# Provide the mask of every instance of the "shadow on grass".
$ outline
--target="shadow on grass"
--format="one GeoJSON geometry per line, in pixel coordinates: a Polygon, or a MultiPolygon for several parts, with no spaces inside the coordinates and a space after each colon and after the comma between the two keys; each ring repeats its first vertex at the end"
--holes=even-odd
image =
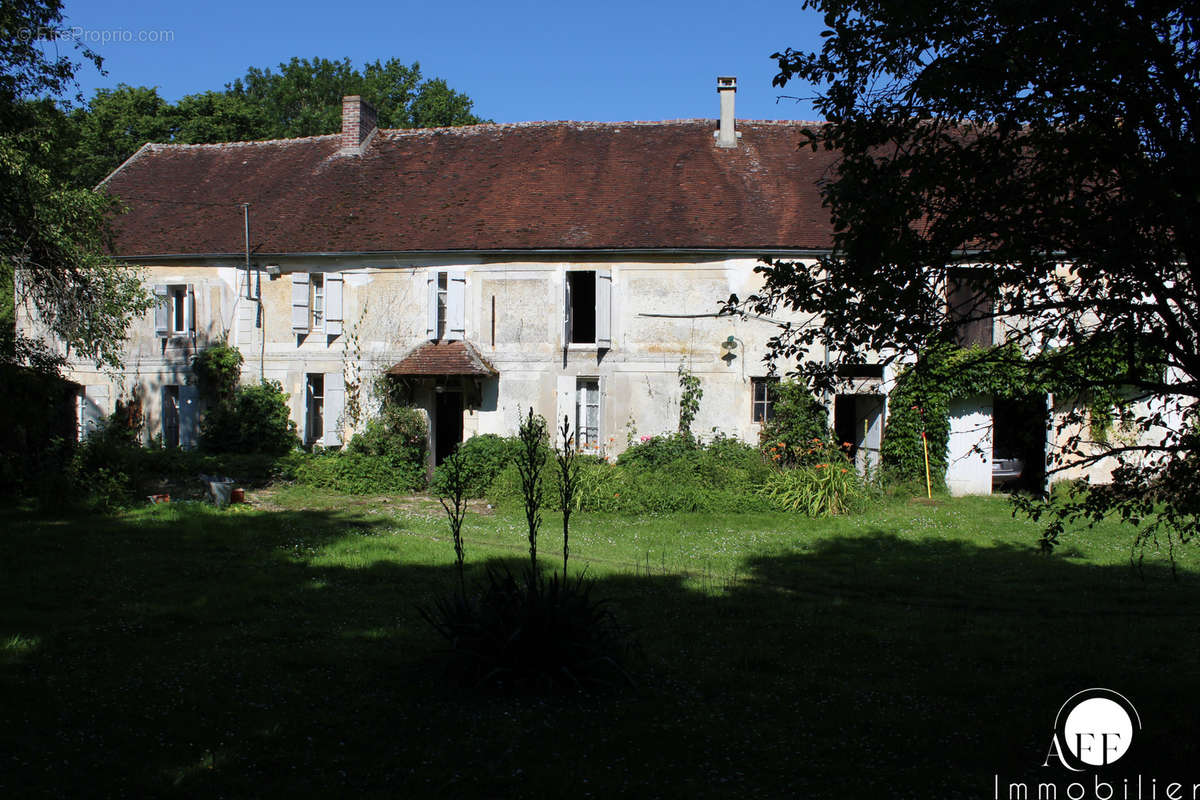
{"type": "MultiPolygon", "coordinates": [[[[344,794],[354,796],[641,796],[991,797],[993,776],[1041,778],[1054,714],[1069,694],[1096,685],[1118,689],[1134,700],[1146,726],[1131,766],[1183,780],[1182,768],[1198,762],[1190,704],[1200,686],[1196,576],[1175,583],[1149,567],[1144,582],[1127,568],[1082,565],[1001,544],[902,539],[883,530],[807,542],[791,553],[748,561],[737,578],[598,571],[596,593],[610,599],[645,651],[637,689],[617,694],[507,698],[446,688],[435,664],[440,643],[415,608],[454,584],[448,544],[415,535],[401,521],[330,511],[235,514],[183,508],[128,519],[45,519],[7,512],[0,540],[0,716],[0,794],[7,796],[264,796],[344,794]]],[[[517,558],[470,563],[476,577],[488,565],[522,566],[517,558]]]]}

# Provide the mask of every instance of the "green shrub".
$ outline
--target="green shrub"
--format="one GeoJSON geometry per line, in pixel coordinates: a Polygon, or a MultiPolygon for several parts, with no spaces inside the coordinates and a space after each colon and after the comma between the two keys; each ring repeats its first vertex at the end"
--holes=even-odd
{"type": "Polygon", "coordinates": [[[861,504],[866,499],[866,492],[860,477],[852,464],[844,458],[776,471],[770,476],[760,491],[761,495],[778,508],[789,511],[799,511],[811,517],[825,517],[845,514],[861,504]]]}
{"type": "Polygon", "coordinates": [[[778,384],[773,384],[768,388],[774,395],[773,418],[764,425],[761,435],[761,443],[765,452],[782,466],[817,463],[819,457],[810,450],[813,443],[826,441],[831,436],[827,409],[814,397],[805,384],[792,381],[785,381],[778,384]]]}
{"type": "MultiPolygon", "coordinates": [[[[517,456],[520,446],[520,440],[515,437],[503,437],[493,434],[481,434],[472,437],[458,445],[457,451],[462,460],[467,478],[467,497],[477,498],[484,496],[489,485],[517,456]]],[[[440,465],[435,472],[429,491],[436,496],[445,496],[448,492],[445,472],[440,465]]]]}
{"type": "Polygon", "coordinates": [[[422,616],[449,642],[449,671],[460,684],[506,690],[544,690],[607,687],[632,683],[622,665],[632,650],[630,643],[605,601],[592,598],[592,581],[563,579],[555,572],[547,580],[541,572],[527,569],[519,580],[508,571],[487,570],[487,582],[476,596],[458,592],[438,599],[432,608],[421,608],[422,616]]]}
{"type": "Polygon", "coordinates": [[[418,491],[425,483],[424,466],[384,456],[345,452],[340,453],[302,454],[292,457],[289,463],[290,473],[298,483],[348,494],[368,494],[418,491]]]}
{"type": "Polygon", "coordinates": [[[202,396],[211,404],[232,402],[236,396],[244,361],[240,350],[222,342],[207,347],[193,358],[192,367],[197,379],[197,386],[202,396]]]}
{"type": "MultiPolygon", "coordinates": [[[[643,467],[607,463],[600,459],[583,457],[579,467],[579,485],[574,496],[574,510],[588,512],[663,513],[767,510],[772,506],[755,492],[770,469],[760,465],[751,471],[740,466],[719,464],[715,458],[683,458],[655,467],[643,467]]],[[[515,508],[521,504],[520,482],[515,467],[510,466],[501,473],[488,489],[487,496],[494,505],[515,508]]],[[[560,510],[558,478],[556,474],[542,474],[543,493],[547,510],[560,510]]]]}
{"type": "MultiPolygon", "coordinates": [[[[358,493],[368,493],[390,491],[418,491],[425,486],[428,433],[427,419],[418,409],[386,403],[379,416],[368,420],[363,432],[355,435],[345,447],[341,456],[359,458],[348,463],[340,471],[346,478],[334,482],[340,484],[346,482],[363,487],[358,493]],[[397,474],[393,480],[381,479],[382,467],[374,466],[375,462],[386,463],[397,474]],[[347,477],[354,472],[359,476],[352,480],[347,477]],[[364,459],[375,459],[371,463],[364,459]]],[[[320,480],[330,480],[331,469],[322,467],[316,471],[323,476],[320,480]]]]}
{"type": "Polygon", "coordinates": [[[287,396],[278,382],[272,381],[238,388],[232,400],[227,402],[219,402],[208,410],[200,425],[200,445],[202,450],[212,453],[258,453],[282,455],[300,444],[295,424],[290,418],[287,396]]]}
{"type": "Polygon", "coordinates": [[[618,465],[645,468],[654,468],[686,458],[696,452],[700,447],[698,440],[689,433],[677,432],[676,433],[654,436],[643,436],[639,442],[632,445],[618,456],[618,465]]]}

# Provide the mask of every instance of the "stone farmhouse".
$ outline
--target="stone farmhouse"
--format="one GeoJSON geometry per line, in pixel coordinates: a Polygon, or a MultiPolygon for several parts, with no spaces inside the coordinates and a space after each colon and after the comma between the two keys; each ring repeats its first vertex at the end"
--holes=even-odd
{"type": "MultiPolygon", "coordinates": [[[[291,398],[291,411],[305,444],[335,448],[346,442],[373,406],[372,383],[381,373],[403,383],[412,402],[430,415],[431,460],[440,460],[462,439],[480,433],[511,434],[528,406],[549,419],[570,417],[580,449],[612,455],[642,436],[674,431],[678,420],[681,366],[700,378],[704,396],[692,430],[706,437],[716,432],[755,441],[770,408],[766,346],[780,320],[717,315],[722,299],[751,294],[760,284],[754,269],[762,256],[813,259],[830,250],[831,228],[817,185],[832,167],[832,155],[800,147],[802,123],[734,120],[735,78],[719,78],[720,119],[612,123],[546,122],[413,130],[379,130],[371,107],[359,97],[344,98],[342,133],[298,139],[206,145],[146,144],[101,185],[130,209],[114,223],[117,257],[142,266],[158,303],[131,332],[124,371],[114,376],[77,361],[67,376],[82,386],[80,419],[82,434],[112,410],[117,397],[136,390],[142,399],[148,436],[189,448],[198,437],[198,397],[189,381],[191,357],[210,343],[226,339],[244,354],[244,381],[277,380],[291,398]]],[[[881,365],[857,369],[827,401],[838,438],[853,443],[861,468],[877,461],[892,374],[881,365]]],[[[980,396],[955,411],[948,482],[956,493],[991,492],[992,398],[980,396]]]]}

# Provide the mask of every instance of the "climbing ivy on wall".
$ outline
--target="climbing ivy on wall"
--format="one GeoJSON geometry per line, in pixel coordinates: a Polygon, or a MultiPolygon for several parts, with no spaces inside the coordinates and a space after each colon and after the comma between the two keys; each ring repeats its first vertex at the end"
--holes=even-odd
{"type": "MultiPolygon", "coordinates": [[[[894,480],[923,482],[925,473],[921,437],[924,428],[928,442],[932,484],[944,487],[951,401],[983,393],[1009,398],[1048,393],[1075,399],[1065,421],[1080,422],[1087,416],[1092,422],[1091,436],[1099,441],[1104,437],[1097,427],[1111,426],[1115,407],[1120,414],[1127,386],[1163,368],[1164,357],[1135,336],[1105,338],[1027,358],[1014,343],[993,348],[963,348],[947,343],[933,344],[915,363],[900,374],[889,397],[889,412],[880,454],[885,468],[894,480]]],[[[1078,435],[1066,445],[1078,447],[1078,435]]]]}
{"type": "Polygon", "coordinates": [[[925,470],[921,431],[925,431],[928,442],[931,478],[934,485],[944,487],[949,429],[950,404],[953,400],[977,394],[989,394],[1010,397],[1046,391],[1046,386],[1036,378],[1030,363],[1016,346],[1008,345],[993,349],[963,348],[947,344],[938,344],[926,351],[917,362],[900,374],[889,396],[889,412],[881,449],[882,464],[894,480],[924,482],[925,470]]]}

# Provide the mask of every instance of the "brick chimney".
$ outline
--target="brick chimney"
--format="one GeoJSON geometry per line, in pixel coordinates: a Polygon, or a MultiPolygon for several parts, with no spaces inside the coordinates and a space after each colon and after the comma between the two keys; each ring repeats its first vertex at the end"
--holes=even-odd
{"type": "Polygon", "coordinates": [[[735,132],[734,102],[737,85],[736,77],[721,76],[717,80],[717,87],[720,100],[720,116],[719,129],[716,133],[717,147],[728,148],[736,148],[740,133],[735,132]]]}
{"type": "Polygon", "coordinates": [[[343,152],[353,151],[361,152],[363,145],[375,130],[377,126],[377,111],[359,95],[343,97],[341,143],[343,152]]]}

